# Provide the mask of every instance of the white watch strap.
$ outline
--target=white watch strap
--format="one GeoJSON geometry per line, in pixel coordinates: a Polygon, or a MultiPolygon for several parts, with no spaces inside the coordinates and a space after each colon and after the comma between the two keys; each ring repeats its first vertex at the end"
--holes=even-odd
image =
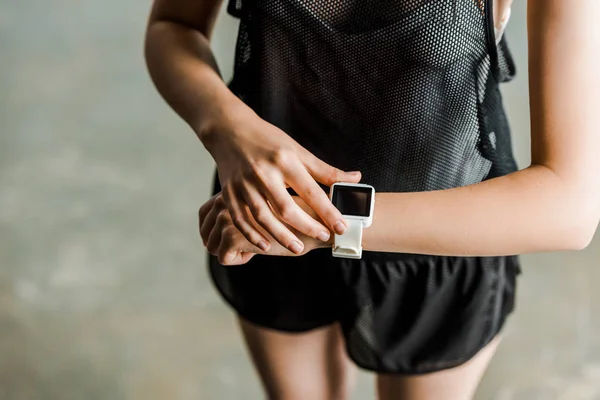
{"type": "Polygon", "coordinates": [[[334,240],[334,245],[332,251],[332,255],[335,257],[360,259],[362,255],[362,241],[363,227],[362,220],[354,219],[346,219],[347,224],[347,228],[343,235],[336,234],[334,240]]]}

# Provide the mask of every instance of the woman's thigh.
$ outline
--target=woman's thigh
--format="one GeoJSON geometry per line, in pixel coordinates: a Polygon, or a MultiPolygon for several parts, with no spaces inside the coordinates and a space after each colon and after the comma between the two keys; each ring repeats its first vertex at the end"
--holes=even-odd
{"type": "Polygon", "coordinates": [[[239,320],[246,344],[269,399],[276,400],[335,400],[347,398],[354,380],[355,370],[348,358],[345,349],[344,338],[337,323],[303,333],[286,333],[259,327],[241,318],[239,320]]]}
{"type": "Polygon", "coordinates": [[[479,352],[476,356],[464,364],[454,368],[428,374],[411,376],[393,375],[378,375],[377,380],[377,389],[379,396],[379,400],[468,400],[472,399],[485,370],[496,351],[500,339],[497,337],[479,352]]]}

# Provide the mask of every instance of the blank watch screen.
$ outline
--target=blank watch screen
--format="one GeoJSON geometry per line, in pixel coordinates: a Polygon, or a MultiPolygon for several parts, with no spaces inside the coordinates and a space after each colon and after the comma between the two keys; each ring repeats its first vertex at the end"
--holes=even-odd
{"type": "Polygon", "coordinates": [[[341,213],[345,215],[364,217],[369,217],[372,192],[371,188],[340,186],[334,186],[332,197],[332,202],[341,213]]]}

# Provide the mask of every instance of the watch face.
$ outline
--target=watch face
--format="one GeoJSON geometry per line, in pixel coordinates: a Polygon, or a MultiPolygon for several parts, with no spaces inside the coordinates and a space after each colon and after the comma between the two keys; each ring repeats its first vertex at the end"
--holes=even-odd
{"type": "Polygon", "coordinates": [[[369,217],[371,206],[372,189],[368,187],[358,187],[338,185],[333,187],[332,202],[340,212],[344,215],[364,217],[369,217]]]}

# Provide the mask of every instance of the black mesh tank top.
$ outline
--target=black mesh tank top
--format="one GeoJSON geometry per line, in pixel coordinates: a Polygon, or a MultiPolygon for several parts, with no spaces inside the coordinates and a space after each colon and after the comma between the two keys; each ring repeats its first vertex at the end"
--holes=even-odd
{"type": "Polygon", "coordinates": [[[364,182],[371,184],[379,191],[398,192],[435,190],[461,186],[509,173],[517,169],[512,153],[509,129],[502,105],[499,83],[513,78],[514,66],[504,40],[496,44],[491,0],[230,0],[228,12],[240,19],[234,75],[229,88],[265,120],[279,127],[319,158],[343,170],[361,170],[364,182]]]}

